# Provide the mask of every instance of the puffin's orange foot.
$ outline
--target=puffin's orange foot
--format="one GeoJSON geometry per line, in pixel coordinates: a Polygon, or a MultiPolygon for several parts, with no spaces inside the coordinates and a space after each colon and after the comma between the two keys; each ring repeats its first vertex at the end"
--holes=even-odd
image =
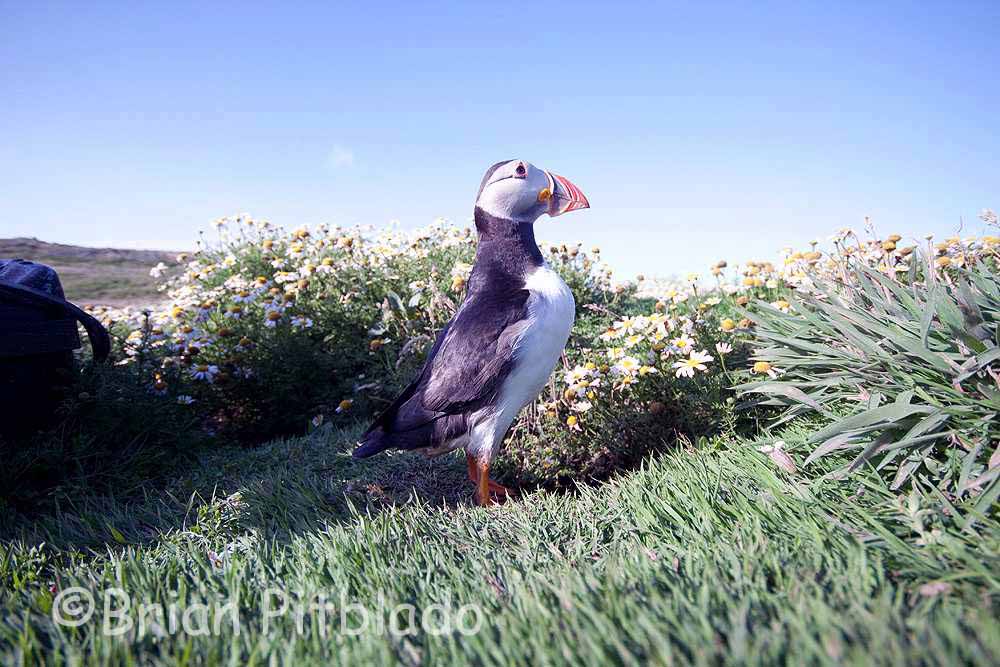
{"type": "Polygon", "coordinates": [[[492,480],[488,480],[488,488],[490,493],[494,495],[499,499],[506,499],[513,495],[513,491],[502,485],[492,480]]]}

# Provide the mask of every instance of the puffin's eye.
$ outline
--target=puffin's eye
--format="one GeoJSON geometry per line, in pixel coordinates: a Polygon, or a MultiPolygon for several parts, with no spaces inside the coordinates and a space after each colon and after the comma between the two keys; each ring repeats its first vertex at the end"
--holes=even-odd
{"type": "Polygon", "coordinates": [[[515,178],[526,178],[526,168],[523,163],[519,163],[515,170],[515,178]]]}

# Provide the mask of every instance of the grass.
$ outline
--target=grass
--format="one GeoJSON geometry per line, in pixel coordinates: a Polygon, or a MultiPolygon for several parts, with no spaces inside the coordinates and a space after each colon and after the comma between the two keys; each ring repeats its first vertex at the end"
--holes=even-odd
{"type": "MultiPolygon", "coordinates": [[[[301,230],[286,236],[255,226],[198,260],[204,271],[186,273],[173,286],[193,290],[201,307],[155,314],[151,323],[194,336],[164,359],[147,356],[160,332],[125,318],[119,332],[138,359],[62,406],[67,417],[48,448],[17,443],[0,479],[0,664],[521,664],[1000,664],[1000,565],[995,448],[989,404],[997,392],[986,376],[997,346],[986,344],[995,303],[973,304],[958,282],[956,304],[946,305],[940,285],[928,292],[928,303],[875,275],[850,289],[877,315],[860,324],[820,326],[818,310],[775,316],[774,337],[761,319],[784,292],[776,269],[757,262],[743,271],[744,295],[706,298],[691,287],[654,306],[611,291],[580,248],[553,251],[585,311],[568,352],[571,363],[607,382],[569,383],[514,431],[523,459],[514,445],[496,472],[529,484],[582,477],[583,469],[606,481],[555,492],[527,489],[505,507],[476,508],[461,457],[430,461],[404,453],[358,463],[348,454],[359,433],[343,425],[371,411],[365,401],[393,395],[393,383],[420,360],[405,351],[448,319],[462,276],[442,269],[472,251],[468,235],[439,230],[414,241],[391,235],[371,245],[359,235],[301,230]],[[757,388],[793,410],[753,441],[735,434],[767,415],[727,400],[729,383],[745,375],[746,350],[733,351],[720,371],[676,383],[669,362],[627,393],[613,387],[603,343],[621,339],[637,358],[658,358],[650,317],[612,326],[617,315],[659,310],[703,348],[752,336],[760,369],[784,372],[757,388]],[[893,478],[886,434],[865,446],[872,429],[903,431],[903,443],[927,447],[926,431],[948,449],[945,458],[908,459],[893,478]],[[918,399],[936,404],[935,387],[959,405],[947,433],[934,431],[943,421],[902,422],[918,399]],[[72,627],[53,621],[71,595],[97,600],[97,613],[72,627]],[[756,332],[725,318],[752,295],[764,298],[756,332]],[[235,445],[235,433],[253,444],[315,424],[327,423],[303,437],[275,440],[251,449],[235,445]],[[274,294],[249,306],[250,286],[258,275],[272,276],[274,294]],[[303,274],[293,284],[271,259],[288,251],[303,274]],[[197,383],[190,369],[218,364],[217,383],[197,383]],[[357,355],[347,367],[318,363],[345,350],[357,355]],[[291,315],[315,317],[315,330],[297,329],[291,315]],[[288,310],[280,327],[267,327],[276,305],[288,310]],[[212,427],[212,440],[195,440],[200,422],[212,427]],[[583,394],[595,404],[567,417],[583,394]],[[851,430],[850,451],[831,429],[851,430]],[[709,428],[678,428],[694,415],[709,428]],[[932,376],[915,359],[948,372],[932,376]],[[259,415],[283,421],[265,429],[259,415]],[[868,358],[842,346],[843,335],[868,358]],[[333,404],[350,392],[357,404],[333,404]]],[[[123,253],[52,246],[90,272],[98,256],[110,267],[123,253]]],[[[865,263],[889,261],[886,240],[857,245],[865,263]]],[[[815,271],[822,253],[799,253],[802,271],[815,271]]],[[[949,241],[943,251],[959,260],[970,247],[949,241]]],[[[95,279],[117,281],[112,271],[101,269],[95,279]]],[[[988,276],[979,291],[997,296],[988,276]]]]}
{"type": "MultiPolygon", "coordinates": [[[[996,598],[1000,588],[999,530],[991,517],[957,517],[922,506],[919,496],[899,497],[872,473],[841,481],[823,478],[810,482],[780,471],[747,441],[718,439],[679,449],[647,462],[643,469],[572,493],[530,492],[504,507],[475,508],[461,459],[430,461],[404,454],[356,463],[348,454],[355,433],[320,429],[306,437],[280,441],[250,450],[223,447],[179,462],[168,483],[123,497],[69,489],[54,498],[45,514],[22,516],[3,510],[0,562],[0,653],[4,664],[256,664],[273,661],[297,664],[365,663],[517,665],[632,663],[638,659],[660,664],[996,664],[1000,651],[996,598]],[[218,613],[221,632],[207,636],[133,631],[117,638],[101,635],[101,612],[78,629],[58,628],[51,622],[52,584],[61,591],[76,585],[94,593],[118,586],[136,601],[184,609],[238,599],[238,614],[218,613]],[[340,607],[352,601],[374,610],[410,603],[419,615],[431,605],[476,605],[485,619],[480,632],[395,636],[385,633],[338,634],[340,607]],[[269,589],[280,589],[292,602],[328,599],[338,607],[322,634],[320,613],[304,604],[301,623],[294,613],[272,617],[280,602],[269,589]],[[239,618],[238,635],[228,622],[239,618]]],[[[797,457],[814,426],[800,423],[780,434],[797,457]]]]}

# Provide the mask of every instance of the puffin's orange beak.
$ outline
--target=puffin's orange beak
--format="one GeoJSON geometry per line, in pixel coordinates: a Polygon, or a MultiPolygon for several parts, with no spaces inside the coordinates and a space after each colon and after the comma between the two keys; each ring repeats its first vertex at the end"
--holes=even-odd
{"type": "Polygon", "coordinates": [[[545,171],[550,183],[549,212],[550,217],[555,217],[564,213],[580,209],[589,208],[589,203],[586,197],[579,188],[565,177],[545,171]]]}

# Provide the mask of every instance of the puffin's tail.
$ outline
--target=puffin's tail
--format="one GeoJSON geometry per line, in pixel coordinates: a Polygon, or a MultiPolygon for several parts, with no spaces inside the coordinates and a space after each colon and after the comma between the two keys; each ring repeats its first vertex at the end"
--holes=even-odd
{"type": "Polygon", "coordinates": [[[378,426],[364,435],[358,446],[353,452],[352,457],[360,459],[370,457],[383,451],[391,446],[390,439],[384,430],[381,426],[378,426]]]}

